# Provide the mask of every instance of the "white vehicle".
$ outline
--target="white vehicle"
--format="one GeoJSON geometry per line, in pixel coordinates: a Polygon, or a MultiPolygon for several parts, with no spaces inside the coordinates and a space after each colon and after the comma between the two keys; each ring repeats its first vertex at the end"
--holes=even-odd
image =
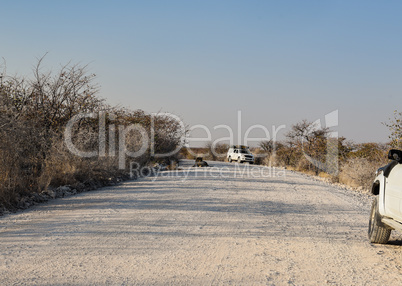
{"type": "Polygon", "coordinates": [[[387,165],[377,170],[375,179],[371,189],[372,194],[376,196],[373,201],[371,211],[369,223],[368,236],[371,243],[375,243],[384,244],[388,242],[392,230],[397,230],[402,231],[402,151],[398,150],[390,150],[388,156],[389,159],[394,160],[387,165]]]}
{"type": "Polygon", "coordinates": [[[234,146],[230,146],[230,147],[227,154],[227,159],[229,162],[236,161],[240,163],[244,162],[248,162],[251,164],[255,163],[254,162],[254,158],[253,154],[249,151],[249,147],[242,145],[232,145],[234,146]]]}

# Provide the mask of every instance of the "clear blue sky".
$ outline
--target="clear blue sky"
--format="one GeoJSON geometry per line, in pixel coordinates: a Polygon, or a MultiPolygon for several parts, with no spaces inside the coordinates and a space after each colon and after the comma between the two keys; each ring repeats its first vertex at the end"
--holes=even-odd
{"type": "Polygon", "coordinates": [[[312,120],[321,119],[329,112],[339,109],[339,134],[357,142],[386,142],[389,131],[380,123],[388,120],[396,109],[402,111],[402,1],[396,1],[203,1],[16,1],[0,2],[0,21],[1,27],[0,56],[6,58],[8,74],[27,75],[38,58],[49,52],[44,63],[46,67],[56,69],[70,60],[74,63],[90,64],[90,71],[98,75],[97,81],[101,86],[100,95],[110,103],[150,112],[167,111],[181,116],[188,125],[204,124],[210,127],[223,124],[237,128],[237,111],[241,109],[243,130],[253,124],[262,124],[270,130],[272,125],[290,125],[304,119],[312,120]]]}

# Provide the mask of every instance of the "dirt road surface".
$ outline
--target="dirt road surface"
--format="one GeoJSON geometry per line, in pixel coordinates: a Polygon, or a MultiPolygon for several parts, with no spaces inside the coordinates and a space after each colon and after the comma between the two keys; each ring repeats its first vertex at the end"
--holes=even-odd
{"type": "Polygon", "coordinates": [[[396,232],[388,245],[371,245],[367,239],[367,224],[371,197],[344,190],[293,172],[247,165],[210,162],[213,168],[190,168],[191,162],[185,161],[182,171],[165,171],[156,176],[127,182],[121,185],[52,201],[17,214],[10,214],[0,218],[0,285],[402,285],[401,255],[402,247],[401,237],[396,232]]]}

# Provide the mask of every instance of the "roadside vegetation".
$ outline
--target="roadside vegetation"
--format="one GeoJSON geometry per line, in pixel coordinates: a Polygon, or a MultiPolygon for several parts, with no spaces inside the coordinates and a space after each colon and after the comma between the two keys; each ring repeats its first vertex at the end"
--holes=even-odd
{"type": "Polygon", "coordinates": [[[164,114],[152,116],[143,111],[111,106],[98,96],[99,86],[95,83],[96,75],[88,72],[85,66],[67,64],[55,72],[46,71],[40,58],[30,77],[10,77],[1,73],[0,92],[0,210],[21,207],[21,197],[31,197],[62,185],[70,185],[72,189],[80,191],[102,185],[112,184],[127,177],[129,173],[129,164],[134,162],[140,166],[156,162],[151,153],[150,145],[153,138],[155,153],[167,153],[173,151],[180,144],[182,128],[177,120],[164,114]],[[96,152],[91,157],[73,153],[66,145],[65,134],[67,125],[74,116],[93,113],[93,117],[85,116],[77,119],[71,129],[71,144],[81,152],[96,152]],[[140,130],[153,137],[148,139],[141,156],[137,156],[123,161],[119,158],[123,144],[125,155],[136,152],[143,148],[144,136],[140,130]],[[143,127],[131,129],[127,126],[139,126],[143,127]]]}
{"type": "Polygon", "coordinates": [[[267,155],[263,161],[264,165],[278,167],[282,167],[293,170],[324,178],[334,183],[340,183],[361,190],[368,190],[371,185],[376,169],[388,163],[387,152],[392,147],[388,144],[368,143],[355,143],[343,137],[337,138],[332,138],[328,130],[323,129],[310,132],[312,124],[311,122],[303,121],[293,126],[286,136],[286,140],[275,144],[269,141],[265,142],[261,142],[260,147],[266,151],[267,155]]]}
{"type": "MultiPolygon", "coordinates": [[[[390,148],[402,148],[402,113],[395,111],[394,118],[383,124],[390,129],[390,142],[386,144],[372,143],[355,143],[343,137],[337,138],[332,137],[331,131],[327,128],[318,127],[312,122],[303,120],[293,125],[287,133],[284,141],[261,141],[258,147],[251,148],[251,152],[255,155],[255,164],[289,169],[324,178],[330,182],[343,184],[359,190],[368,190],[371,186],[375,171],[388,163],[387,154],[390,148]]],[[[195,154],[202,156],[205,160],[226,161],[226,154],[229,148],[229,144],[217,144],[207,143],[204,148],[182,149],[181,155],[188,159],[193,159],[195,154]]]]}
{"type": "MultiPolygon", "coordinates": [[[[81,191],[115,183],[128,177],[131,165],[142,166],[160,163],[167,165],[178,160],[179,153],[174,152],[180,145],[185,131],[178,119],[164,114],[154,115],[148,114],[143,111],[111,106],[98,96],[99,86],[95,83],[96,75],[88,72],[86,66],[67,64],[55,72],[46,71],[42,64],[43,58],[37,62],[30,77],[8,76],[0,72],[0,210],[23,208],[22,198],[30,197],[31,201],[44,199],[36,196],[53,190],[61,186],[69,186],[70,190],[81,191]],[[66,142],[66,129],[72,118],[77,118],[71,129],[71,143],[81,154],[74,153],[66,142]],[[172,155],[157,160],[152,154],[168,154],[172,155]],[[142,150],[141,155],[131,155],[142,150]],[[88,116],[76,117],[83,114],[88,116]]],[[[316,127],[314,123],[304,120],[293,125],[286,135],[286,139],[280,142],[268,141],[260,142],[260,146],[250,149],[256,157],[256,164],[285,168],[327,178],[332,181],[363,189],[369,188],[375,170],[387,163],[387,151],[391,148],[402,148],[402,113],[395,111],[394,117],[384,124],[390,129],[390,144],[369,143],[357,144],[342,138],[333,138],[329,129],[316,127]]],[[[226,155],[229,145],[208,143],[204,148],[182,149],[179,155],[183,158],[194,159],[199,156],[206,160],[226,160],[226,155]]]]}

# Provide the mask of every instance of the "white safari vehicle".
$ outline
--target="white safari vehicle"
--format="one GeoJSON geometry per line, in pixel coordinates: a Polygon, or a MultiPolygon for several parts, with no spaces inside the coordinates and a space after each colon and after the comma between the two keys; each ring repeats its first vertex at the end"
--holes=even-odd
{"type": "Polygon", "coordinates": [[[392,230],[397,230],[402,231],[402,151],[398,150],[389,150],[388,158],[392,160],[389,164],[377,170],[375,179],[371,189],[372,194],[376,196],[373,201],[371,209],[369,224],[368,235],[370,242],[375,243],[384,244],[388,242],[392,230]]]}
{"type": "Polygon", "coordinates": [[[251,164],[255,163],[254,162],[254,158],[253,154],[249,151],[249,147],[242,145],[231,145],[229,149],[227,155],[227,159],[229,162],[236,161],[240,163],[244,162],[248,162],[251,164]]]}

